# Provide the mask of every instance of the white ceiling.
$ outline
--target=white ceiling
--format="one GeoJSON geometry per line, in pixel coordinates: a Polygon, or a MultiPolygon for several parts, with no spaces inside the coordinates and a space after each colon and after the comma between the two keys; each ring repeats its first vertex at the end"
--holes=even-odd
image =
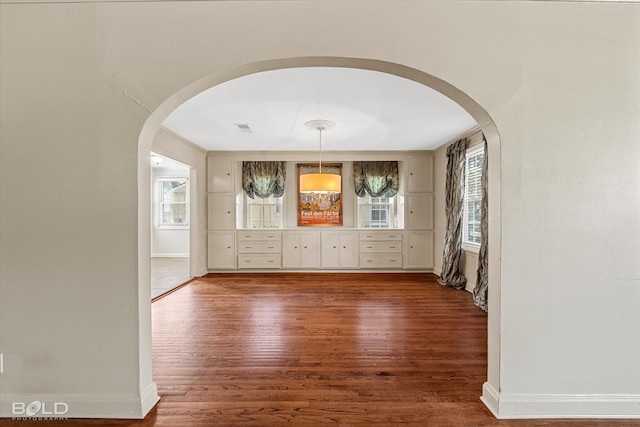
{"type": "Polygon", "coordinates": [[[455,102],[435,90],[410,80],[381,72],[358,69],[327,67],[308,67],[275,70],[248,75],[215,86],[195,96],[178,107],[163,123],[164,127],[207,150],[216,151],[272,150],[291,151],[319,150],[319,132],[304,126],[305,122],[315,119],[326,119],[336,122],[336,128],[322,133],[322,151],[433,150],[477,125],[473,118],[455,102]],[[242,132],[235,124],[247,124],[252,132],[242,132]]]}

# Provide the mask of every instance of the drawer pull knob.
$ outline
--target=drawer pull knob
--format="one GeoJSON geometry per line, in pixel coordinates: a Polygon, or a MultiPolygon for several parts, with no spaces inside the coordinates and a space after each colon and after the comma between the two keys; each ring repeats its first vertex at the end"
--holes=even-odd
{"type": "Polygon", "coordinates": [[[367,246],[367,249],[371,249],[374,247],[371,246],[367,246]]]}
{"type": "Polygon", "coordinates": [[[395,249],[397,247],[393,246],[388,247],[391,249],[395,249]]]}
{"type": "Polygon", "coordinates": [[[299,247],[295,246],[294,245],[294,249],[297,249],[299,247]]]}

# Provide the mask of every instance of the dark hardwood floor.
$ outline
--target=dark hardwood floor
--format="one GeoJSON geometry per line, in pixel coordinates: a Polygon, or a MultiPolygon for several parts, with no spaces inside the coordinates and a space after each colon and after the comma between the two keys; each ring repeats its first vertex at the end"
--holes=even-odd
{"type": "Polygon", "coordinates": [[[222,426],[339,425],[502,426],[639,426],[639,420],[496,420],[480,401],[481,387],[486,378],[486,315],[472,304],[470,293],[439,286],[431,274],[312,273],[218,274],[199,279],[153,303],[153,346],[154,376],[162,399],[144,420],[79,420],[36,422],[14,421],[14,425],[169,426],[222,426]]]}

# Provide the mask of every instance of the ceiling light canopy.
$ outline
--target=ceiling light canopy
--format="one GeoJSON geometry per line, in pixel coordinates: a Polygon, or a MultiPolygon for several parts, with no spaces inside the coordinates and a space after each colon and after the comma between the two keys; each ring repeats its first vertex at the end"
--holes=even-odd
{"type": "Polygon", "coordinates": [[[164,158],[160,156],[153,154],[152,154],[150,158],[153,163],[157,166],[159,166],[164,160],[164,158]]]}
{"type": "Polygon", "coordinates": [[[301,193],[314,193],[318,194],[337,193],[341,192],[341,176],[336,174],[322,174],[322,132],[335,128],[335,122],[328,120],[319,119],[306,122],[305,127],[312,129],[317,129],[319,132],[319,173],[315,173],[300,175],[299,187],[301,193]]]}

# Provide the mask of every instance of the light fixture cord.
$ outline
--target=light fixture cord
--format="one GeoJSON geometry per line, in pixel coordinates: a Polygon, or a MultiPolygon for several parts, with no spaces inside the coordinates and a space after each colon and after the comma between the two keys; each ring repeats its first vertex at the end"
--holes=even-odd
{"type": "Polygon", "coordinates": [[[322,174],[322,132],[323,128],[321,127],[319,127],[319,144],[320,148],[319,159],[319,173],[322,174]]]}

